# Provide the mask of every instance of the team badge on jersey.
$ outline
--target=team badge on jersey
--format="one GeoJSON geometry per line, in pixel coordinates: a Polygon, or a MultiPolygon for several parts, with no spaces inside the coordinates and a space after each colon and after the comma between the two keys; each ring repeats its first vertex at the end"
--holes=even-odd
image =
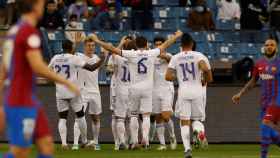
{"type": "Polygon", "coordinates": [[[277,67],[273,66],[271,68],[272,73],[276,73],[277,71],[277,67]]]}

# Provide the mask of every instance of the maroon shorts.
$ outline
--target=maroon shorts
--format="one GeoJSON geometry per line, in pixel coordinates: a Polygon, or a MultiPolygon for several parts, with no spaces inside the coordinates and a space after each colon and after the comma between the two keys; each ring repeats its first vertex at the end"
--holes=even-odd
{"type": "Polygon", "coordinates": [[[48,136],[52,136],[51,131],[49,127],[47,116],[43,108],[41,106],[38,110],[38,114],[36,120],[36,124],[34,134],[34,138],[35,140],[48,136]]]}

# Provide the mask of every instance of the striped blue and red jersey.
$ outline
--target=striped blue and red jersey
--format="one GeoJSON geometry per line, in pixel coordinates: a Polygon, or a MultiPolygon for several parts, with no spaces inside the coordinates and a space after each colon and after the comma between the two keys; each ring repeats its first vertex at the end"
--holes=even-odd
{"type": "Polygon", "coordinates": [[[255,65],[252,73],[255,78],[260,81],[261,91],[261,117],[262,119],[264,115],[267,107],[271,105],[273,105],[280,106],[280,92],[279,94],[280,86],[280,58],[276,56],[276,58],[270,60],[265,58],[262,58],[257,61],[255,65]]]}
{"type": "Polygon", "coordinates": [[[36,78],[34,73],[31,68],[27,59],[27,53],[32,50],[36,50],[41,49],[41,42],[38,30],[34,27],[27,23],[22,21],[20,21],[9,30],[7,34],[6,39],[3,45],[3,58],[4,66],[6,70],[7,74],[5,94],[4,102],[6,106],[17,107],[34,107],[40,104],[39,103],[35,96],[35,80],[36,78]]]}

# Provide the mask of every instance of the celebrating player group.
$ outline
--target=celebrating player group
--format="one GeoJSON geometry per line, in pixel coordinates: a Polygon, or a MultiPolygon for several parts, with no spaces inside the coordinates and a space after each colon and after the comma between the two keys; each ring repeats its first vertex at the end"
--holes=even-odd
{"type": "MultiPolygon", "coordinates": [[[[185,158],[192,158],[191,140],[190,136],[192,131],[194,147],[208,147],[204,126],[206,102],[206,87],[213,79],[209,62],[206,56],[199,52],[195,51],[195,42],[189,34],[177,31],[166,39],[162,37],[154,37],[153,48],[149,48],[147,39],[142,36],[133,37],[127,36],[123,37],[117,47],[98,38],[97,34],[90,34],[84,38],[80,33],[76,34],[74,43],[67,40],[63,42],[63,53],[54,56],[48,65],[44,63],[41,53],[41,40],[36,26],[43,14],[44,6],[44,0],[17,0],[18,8],[21,13],[21,17],[17,24],[11,27],[3,44],[3,58],[0,69],[0,96],[3,103],[0,107],[0,130],[3,130],[6,123],[7,135],[10,145],[10,151],[0,156],[0,157],[11,158],[28,158],[32,143],[35,143],[38,148],[38,158],[53,158],[53,142],[46,115],[42,105],[35,96],[36,75],[44,77],[56,83],[56,102],[59,119],[58,124],[58,129],[61,139],[63,149],[68,149],[67,138],[67,118],[70,108],[75,112],[74,135],[74,143],[71,150],[77,150],[81,147],[92,147],[96,150],[102,150],[99,142],[100,124],[102,109],[101,97],[98,82],[98,70],[103,66],[111,77],[110,94],[110,109],[112,113],[112,131],[115,143],[115,150],[135,149],[140,148],[149,149],[153,124],[151,118],[155,118],[155,130],[160,144],[156,150],[166,150],[165,129],[167,129],[169,135],[170,149],[175,150],[177,144],[172,117],[174,114],[180,121],[181,136],[185,151],[185,158]],[[181,37],[181,51],[169,53],[165,50],[178,40],[181,37]],[[87,125],[85,116],[88,112],[90,117],[92,129],[93,140],[88,140],[87,125]],[[177,100],[174,100],[175,93],[173,81],[178,81],[178,91],[177,100]],[[76,52],[75,46],[82,42],[84,47],[82,52],[76,52]],[[101,52],[95,52],[96,45],[100,45],[101,52]],[[175,101],[175,108],[172,107],[175,101]]],[[[277,55],[277,41],[269,38],[265,43],[265,56],[257,62],[254,68],[252,78],[242,90],[232,97],[233,103],[238,103],[242,95],[255,85],[257,81],[261,81],[262,94],[261,123],[261,158],[267,158],[268,148],[271,143],[280,144],[279,135],[280,129],[278,125],[280,120],[279,95],[279,65],[280,61],[277,55]]]]}

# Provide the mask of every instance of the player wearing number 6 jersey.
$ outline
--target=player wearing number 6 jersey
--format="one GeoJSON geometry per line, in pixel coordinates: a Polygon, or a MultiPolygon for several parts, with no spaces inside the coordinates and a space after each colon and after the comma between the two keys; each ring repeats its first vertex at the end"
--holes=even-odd
{"type": "MultiPolygon", "coordinates": [[[[56,84],[56,89],[57,107],[59,115],[59,120],[58,127],[62,142],[62,148],[68,148],[67,141],[67,129],[66,124],[69,108],[71,106],[76,114],[77,118],[78,125],[81,132],[82,140],[83,143],[87,143],[87,126],[85,118],[85,114],[83,108],[82,100],[81,96],[76,96],[62,85],[60,84],[56,84]]],[[[87,64],[81,57],[74,55],[74,50],[73,43],[67,40],[63,44],[63,50],[67,53],[63,54],[55,55],[51,60],[49,66],[59,74],[68,80],[79,86],[77,76],[78,70],[82,68],[89,71],[93,71],[97,69],[101,64],[104,60],[100,60],[98,63],[91,65],[87,64]]]]}
{"type": "Polygon", "coordinates": [[[185,149],[185,158],[191,158],[190,137],[190,129],[191,121],[201,121],[204,117],[205,111],[203,101],[203,85],[201,80],[204,76],[204,81],[208,82],[212,82],[212,75],[211,71],[207,65],[207,59],[202,53],[192,51],[193,43],[192,37],[188,34],[184,34],[182,37],[181,44],[183,51],[173,56],[169,64],[168,69],[166,73],[166,80],[171,81],[177,77],[179,84],[178,95],[178,99],[176,104],[175,115],[180,118],[181,134],[182,138],[185,149]]]}
{"type": "Polygon", "coordinates": [[[130,80],[131,81],[129,91],[129,96],[131,99],[131,105],[130,109],[131,113],[130,125],[132,144],[133,142],[132,148],[138,144],[138,127],[139,129],[138,120],[138,115],[139,113],[143,115],[142,131],[143,137],[142,143],[145,147],[149,147],[149,140],[150,118],[150,114],[152,111],[152,95],[153,83],[154,67],[155,61],[160,54],[163,53],[165,49],[173,43],[182,35],[182,31],[177,31],[173,36],[162,44],[158,48],[149,50],[147,40],[143,37],[137,37],[135,41],[136,43],[137,50],[122,50],[118,49],[107,43],[103,42],[93,33],[92,36],[96,43],[99,44],[106,49],[115,54],[122,56],[128,60],[129,70],[131,75],[130,80]]]}

